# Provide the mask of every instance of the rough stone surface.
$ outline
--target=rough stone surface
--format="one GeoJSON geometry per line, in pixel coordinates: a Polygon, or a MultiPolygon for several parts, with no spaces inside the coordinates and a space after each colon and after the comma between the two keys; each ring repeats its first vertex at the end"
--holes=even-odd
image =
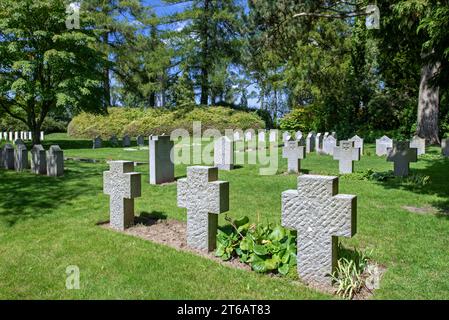
{"type": "Polygon", "coordinates": [[[426,140],[415,135],[410,142],[410,148],[416,148],[418,156],[420,155],[424,155],[426,152],[426,140]]]}
{"type": "Polygon", "coordinates": [[[50,176],[56,177],[63,176],[64,174],[64,159],[63,150],[57,145],[52,145],[47,152],[47,160],[46,158],[47,166],[47,175],[50,176]]]}
{"type": "Polygon", "coordinates": [[[134,168],[134,163],[129,161],[109,161],[110,169],[111,170],[103,172],[104,194],[110,195],[110,224],[112,228],[123,231],[126,228],[132,225],[134,221],[134,198],[141,197],[141,173],[133,172],[134,168]]]}
{"type": "Polygon", "coordinates": [[[97,149],[102,147],[102,139],[98,136],[94,138],[93,141],[93,149],[97,149]]]}
{"type": "Polygon", "coordinates": [[[218,169],[223,170],[232,170],[234,167],[234,143],[229,137],[223,136],[216,139],[214,143],[214,164],[218,169]]]}
{"type": "Polygon", "coordinates": [[[16,149],[14,151],[14,165],[15,169],[17,172],[24,171],[29,168],[28,167],[28,151],[25,145],[20,143],[16,145],[16,149]]]}
{"type": "Polygon", "coordinates": [[[323,133],[318,133],[316,134],[315,143],[315,149],[317,154],[319,154],[323,153],[323,133]]]}
{"type": "Polygon", "coordinates": [[[266,131],[264,130],[260,131],[258,133],[258,141],[261,142],[265,142],[266,140],[266,131]]]}
{"type": "Polygon", "coordinates": [[[125,147],[130,147],[131,145],[131,140],[129,136],[127,135],[125,135],[122,140],[122,146],[125,147]]]}
{"type": "Polygon", "coordinates": [[[316,133],[312,131],[307,135],[306,142],[306,153],[310,153],[314,151],[315,149],[316,133]]]}
{"type": "Polygon", "coordinates": [[[298,231],[297,244],[297,266],[299,277],[307,283],[319,285],[331,285],[331,279],[328,275],[334,271],[337,263],[337,253],[338,237],[351,237],[356,233],[357,199],[354,195],[338,195],[338,177],[307,175],[298,176],[298,185],[297,190],[289,190],[282,193],[282,226],[298,231]]]}
{"type": "Polygon", "coordinates": [[[337,145],[337,141],[332,135],[328,135],[323,141],[323,153],[327,154],[328,155],[333,155],[334,149],[337,145]]]}
{"type": "Polygon", "coordinates": [[[154,185],[173,182],[175,180],[174,173],[174,164],[172,160],[173,159],[172,155],[174,147],[174,142],[170,140],[170,136],[149,136],[149,182],[154,185]]]}
{"type": "Polygon", "coordinates": [[[15,163],[14,156],[14,147],[10,144],[5,144],[5,145],[3,148],[3,167],[6,169],[10,170],[14,170],[14,161],[15,163]]]}
{"type": "Polygon", "coordinates": [[[283,133],[282,138],[284,143],[290,140],[291,136],[292,137],[290,132],[286,131],[284,132],[283,133]]]}
{"type": "Polygon", "coordinates": [[[291,137],[285,144],[283,148],[283,158],[286,158],[288,161],[288,172],[291,173],[299,173],[300,171],[301,166],[300,165],[300,161],[306,157],[305,147],[299,145],[299,142],[291,137]]]}
{"type": "Polygon", "coordinates": [[[364,139],[360,137],[357,135],[348,140],[354,142],[354,147],[360,149],[360,155],[363,155],[364,149],[364,139]]]}
{"type": "Polygon", "coordinates": [[[297,140],[303,140],[303,133],[301,131],[297,131],[295,134],[296,141],[297,140]]]}
{"type": "Polygon", "coordinates": [[[229,210],[229,182],[218,181],[218,168],[214,167],[193,166],[187,168],[187,178],[178,180],[177,195],[178,206],[187,209],[187,243],[189,247],[205,251],[213,251],[216,246],[216,239],[218,220],[218,214],[225,212],[229,210]]]}
{"type": "Polygon", "coordinates": [[[445,139],[443,139],[442,142],[442,153],[445,157],[449,157],[449,138],[445,139]]]}
{"type": "Polygon", "coordinates": [[[383,156],[387,155],[387,149],[393,147],[393,140],[386,136],[384,136],[379,139],[376,140],[376,155],[379,156],[383,156]]]}
{"type": "Polygon", "coordinates": [[[394,162],[394,175],[400,177],[404,177],[409,175],[410,166],[410,162],[417,162],[418,160],[417,156],[418,152],[416,148],[410,148],[410,143],[406,141],[399,142],[394,142],[393,147],[387,150],[387,161],[394,162]]]}
{"type": "Polygon", "coordinates": [[[39,174],[44,175],[47,173],[46,152],[42,145],[34,145],[32,149],[31,150],[31,171],[36,174],[39,174]]]}
{"type": "Polygon", "coordinates": [[[354,141],[340,141],[340,146],[334,148],[334,152],[333,156],[334,160],[339,160],[339,170],[340,174],[349,174],[354,172],[354,161],[360,161],[360,149],[355,147],[354,141]]]}

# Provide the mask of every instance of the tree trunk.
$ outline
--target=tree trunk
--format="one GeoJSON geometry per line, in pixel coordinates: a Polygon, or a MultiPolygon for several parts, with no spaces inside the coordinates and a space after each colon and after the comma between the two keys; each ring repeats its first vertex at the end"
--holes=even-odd
{"type": "Polygon", "coordinates": [[[209,34],[209,25],[208,27],[209,19],[209,0],[204,0],[204,11],[203,13],[204,17],[202,22],[202,26],[201,35],[202,39],[201,66],[201,94],[200,101],[201,105],[208,105],[209,95],[209,34]]]}
{"type": "Polygon", "coordinates": [[[103,71],[103,80],[104,98],[105,108],[107,108],[111,106],[111,94],[110,85],[109,68],[107,67],[105,67],[103,71]]]}
{"type": "Polygon", "coordinates": [[[431,81],[438,72],[440,65],[441,64],[438,63],[434,64],[428,64],[422,67],[421,76],[421,80],[419,94],[417,128],[416,134],[422,138],[426,139],[427,143],[432,144],[440,144],[439,133],[439,87],[431,85],[431,81]]]}

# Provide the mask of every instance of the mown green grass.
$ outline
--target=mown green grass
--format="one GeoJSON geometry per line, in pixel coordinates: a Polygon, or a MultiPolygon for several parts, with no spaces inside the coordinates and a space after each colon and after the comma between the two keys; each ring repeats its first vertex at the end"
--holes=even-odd
{"type": "MultiPolygon", "coordinates": [[[[102,174],[108,167],[105,162],[94,164],[66,161],[66,175],[62,178],[52,178],[0,170],[0,298],[45,298],[70,299],[75,298],[198,299],[325,299],[334,297],[309,289],[288,279],[280,279],[231,268],[191,254],[98,227],[96,222],[108,220],[108,197],[102,194],[102,174]],[[70,264],[79,266],[81,273],[81,290],[66,290],[66,269],[70,264]]],[[[425,186],[413,185],[398,181],[378,182],[359,180],[352,176],[340,178],[340,192],[358,195],[358,232],[353,239],[341,239],[344,247],[372,251],[372,259],[388,268],[374,297],[378,299],[449,299],[449,279],[447,275],[449,264],[449,218],[446,214],[449,210],[449,160],[439,156],[439,150],[434,148],[416,164],[412,164],[412,173],[431,176],[431,183],[425,186]],[[404,206],[421,208],[432,207],[442,214],[418,214],[407,211],[404,206]]],[[[230,210],[228,215],[232,217],[248,216],[254,221],[280,223],[281,192],[296,188],[296,177],[292,175],[258,176],[258,166],[250,165],[228,172],[220,172],[220,179],[230,182],[230,210]]],[[[186,211],[176,207],[176,185],[152,186],[148,185],[148,165],[135,167],[142,173],[142,197],[136,200],[136,214],[152,213],[180,220],[186,220],[186,211]]],[[[105,148],[91,151],[91,141],[69,139],[64,135],[49,135],[44,144],[61,144],[66,156],[101,159],[148,161],[148,150],[125,151],[121,148],[105,148]]],[[[304,172],[334,175],[338,174],[338,163],[327,156],[311,155],[301,163],[304,172]]],[[[373,146],[368,146],[365,156],[356,165],[356,172],[371,169],[377,172],[389,171],[393,165],[374,155],[373,146]]],[[[186,166],[176,166],[176,177],[185,176],[186,166]]],[[[287,162],[281,158],[279,172],[285,171],[287,162]]],[[[226,224],[222,214],[220,224],[226,224]]]]}

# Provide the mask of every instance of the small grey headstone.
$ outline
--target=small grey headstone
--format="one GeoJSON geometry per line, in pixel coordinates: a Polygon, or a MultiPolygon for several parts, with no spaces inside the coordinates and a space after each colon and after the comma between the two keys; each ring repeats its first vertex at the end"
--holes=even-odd
{"type": "Polygon", "coordinates": [[[14,143],[16,146],[19,145],[24,145],[24,141],[23,140],[19,138],[20,139],[16,139],[14,142],[14,143]]]}
{"type": "Polygon", "coordinates": [[[214,164],[218,169],[222,170],[226,170],[228,171],[234,169],[234,143],[231,139],[226,136],[223,136],[216,139],[214,143],[214,164]]]}
{"type": "Polygon", "coordinates": [[[410,148],[410,143],[407,141],[397,142],[395,141],[392,148],[389,148],[387,152],[387,161],[394,162],[394,175],[400,177],[405,177],[409,175],[410,166],[410,162],[417,162],[418,160],[417,154],[418,152],[416,148],[410,148]]]}
{"type": "Polygon", "coordinates": [[[364,147],[364,139],[360,137],[357,135],[348,140],[354,142],[354,147],[360,149],[360,154],[363,155],[364,147]]]}
{"type": "Polygon", "coordinates": [[[145,140],[143,136],[142,135],[138,135],[140,136],[137,136],[136,141],[137,139],[137,146],[142,147],[146,146],[145,145],[145,140]]]}
{"type": "Polygon", "coordinates": [[[48,176],[59,177],[64,175],[64,159],[63,150],[57,145],[52,145],[47,152],[47,160],[46,158],[47,166],[47,174],[48,176]]]}
{"type": "Polygon", "coordinates": [[[442,153],[445,157],[449,157],[449,138],[447,138],[442,140],[442,153]]]}
{"type": "Polygon", "coordinates": [[[149,180],[150,184],[158,184],[169,183],[174,181],[174,164],[172,160],[173,159],[172,155],[174,147],[174,142],[170,140],[170,136],[149,136],[149,180]]]}
{"type": "Polygon", "coordinates": [[[46,152],[42,145],[34,145],[32,149],[31,150],[31,171],[36,174],[39,174],[44,175],[47,173],[46,152]]]}
{"type": "Polygon", "coordinates": [[[116,136],[117,135],[112,135],[109,140],[110,145],[113,147],[117,147],[119,144],[118,140],[116,136]]]}
{"type": "Polygon", "coordinates": [[[334,155],[333,153],[334,160],[339,160],[339,170],[340,174],[350,174],[354,172],[354,161],[360,161],[360,149],[354,147],[354,141],[340,141],[340,146],[334,148],[334,155]]]}
{"type": "Polygon", "coordinates": [[[287,158],[288,160],[288,172],[291,173],[299,173],[300,171],[301,166],[300,165],[300,161],[306,157],[305,148],[304,146],[300,146],[298,141],[293,139],[292,137],[286,142],[285,143],[283,149],[283,158],[287,158]]]}
{"type": "Polygon", "coordinates": [[[418,153],[418,156],[423,155],[426,153],[426,140],[416,135],[415,135],[410,142],[410,148],[416,148],[418,153]]]}
{"type": "Polygon", "coordinates": [[[14,155],[14,147],[10,144],[5,144],[5,145],[3,148],[3,167],[6,169],[10,170],[14,170],[14,162],[15,164],[14,155]]]}
{"type": "Polygon", "coordinates": [[[376,155],[381,156],[387,155],[387,149],[394,147],[393,146],[393,140],[386,136],[384,136],[379,139],[376,140],[376,155]]]}
{"type": "Polygon", "coordinates": [[[18,172],[24,171],[29,168],[28,167],[28,151],[25,145],[18,143],[14,152],[15,168],[15,170],[18,172]]]}
{"type": "Polygon", "coordinates": [[[315,143],[315,149],[317,154],[322,154],[323,152],[323,133],[318,133],[316,134],[315,143]]]}
{"type": "Polygon", "coordinates": [[[315,132],[311,131],[307,136],[306,141],[306,153],[310,153],[314,151],[315,149],[316,136],[315,132]]]}
{"type": "Polygon", "coordinates": [[[333,155],[334,149],[337,145],[337,141],[332,135],[328,135],[323,141],[323,152],[328,155],[333,155]]]}
{"type": "Polygon", "coordinates": [[[125,147],[130,147],[131,143],[131,140],[129,136],[127,135],[125,135],[122,140],[122,146],[125,147]]]}
{"type": "Polygon", "coordinates": [[[101,137],[98,136],[94,138],[93,141],[93,149],[98,149],[102,147],[102,141],[101,137]]]}

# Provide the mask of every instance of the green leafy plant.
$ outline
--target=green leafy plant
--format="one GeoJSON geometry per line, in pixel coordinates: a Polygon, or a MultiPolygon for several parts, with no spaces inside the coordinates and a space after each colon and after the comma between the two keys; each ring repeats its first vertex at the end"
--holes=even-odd
{"type": "Polygon", "coordinates": [[[254,271],[261,273],[276,272],[282,275],[287,275],[290,269],[296,265],[296,233],[286,229],[278,225],[266,224],[255,225],[250,223],[248,217],[244,217],[236,220],[232,220],[227,217],[226,220],[230,222],[231,228],[218,231],[216,256],[220,257],[224,260],[229,260],[234,257],[238,257],[241,262],[250,265],[254,271]]]}

